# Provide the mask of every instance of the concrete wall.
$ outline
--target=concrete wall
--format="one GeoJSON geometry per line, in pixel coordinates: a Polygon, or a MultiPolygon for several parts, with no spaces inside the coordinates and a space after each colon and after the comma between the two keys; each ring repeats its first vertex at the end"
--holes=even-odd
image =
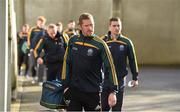
{"type": "Polygon", "coordinates": [[[180,20],[180,0],[16,0],[22,3],[21,4],[17,2],[16,6],[21,6],[17,8],[17,13],[23,13],[20,9],[24,9],[24,20],[20,15],[16,15],[21,19],[17,19],[18,28],[21,28],[18,26],[22,25],[22,20],[27,23],[31,25],[35,25],[36,18],[40,15],[44,15],[47,19],[47,23],[62,21],[66,28],[67,21],[71,19],[78,20],[79,15],[83,12],[89,12],[93,14],[95,18],[96,25],[95,30],[96,28],[96,33],[101,35],[107,32],[108,20],[112,15],[121,17],[123,21],[123,31],[124,35],[130,37],[133,41],[135,45],[138,60],[139,64],[180,64],[180,32],[178,31],[180,28],[180,23],[177,21],[180,20]]]}
{"type": "MultiPolygon", "coordinates": [[[[25,23],[29,23],[31,25],[35,25],[37,17],[40,15],[44,15],[47,19],[47,24],[50,23],[55,23],[61,21],[64,23],[64,27],[66,27],[67,22],[72,19],[76,21],[77,21],[80,14],[84,12],[88,12],[92,14],[94,16],[95,22],[95,28],[98,34],[105,32],[103,31],[108,29],[103,26],[107,26],[107,23],[109,18],[112,14],[112,1],[110,0],[24,0],[24,13],[25,16],[24,21],[25,23]]],[[[18,7],[20,8],[18,9],[23,9],[23,8],[18,7]]]]}
{"type": "Polygon", "coordinates": [[[25,12],[24,7],[25,7],[24,4],[24,0],[14,0],[15,5],[16,19],[18,21],[16,21],[18,32],[21,28],[21,27],[25,22],[25,14],[24,10],[25,12]]]}
{"type": "Polygon", "coordinates": [[[180,30],[180,21],[179,23],[180,17],[180,1],[178,0],[123,0],[123,9],[122,7],[123,16],[124,34],[128,36],[133,40],[136,47],[138,58],[139,63],[144,64],[180,64],[180,30]]]}

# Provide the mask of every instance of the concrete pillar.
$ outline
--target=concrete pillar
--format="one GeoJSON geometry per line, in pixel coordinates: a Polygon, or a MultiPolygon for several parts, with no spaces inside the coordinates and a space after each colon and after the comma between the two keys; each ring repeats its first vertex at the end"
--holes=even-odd
{"type": "Polygon", "coordinates": [[[9,89],[8,82],[8,17],[7,19],[8,15],[8,0],[0,0],[0,27],[1,25],[0,30],[0,53],[1,51],[0,60],[0,89],[1,87],[0,94],[0,111],[8,111],[10,110],[9,93],[8,91],[11,91],[7,89],[9,89]]]}

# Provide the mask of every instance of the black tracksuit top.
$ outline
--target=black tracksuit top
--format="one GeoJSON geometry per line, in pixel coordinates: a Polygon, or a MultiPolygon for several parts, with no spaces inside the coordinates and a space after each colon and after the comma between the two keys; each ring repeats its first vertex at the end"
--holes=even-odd
{"type": "Polygon", "coordinates": [[[65,51],[65,47],[66,47],[65,43],[63,39],[63,36],[60,34],[59,33],[57,34],[55,39],[52,39],[46,32],[45,36],[40,39],[36,46],[34,50],[34,54],[36,58],[39,57],[39,54],[41,51],[43,49],[45,53],[44,59],[46,64],[61,63],[63,63],[64,55],[65,51]]]}
{"type": "Polygon", "coordinates": [[[127,65],[127,61],[129,61],[129,65],[132,73],[132,78],[133,80],[137,80],[138,78],[138,68],[136,56],[134,46],[131,40],[126,37],[122,35],[119,35],[117,39],[118,40],[112,40],[109,32],[107,35],[105,35],[103,39],[107,44],[111,52],[113,59],[117,75],[118,79],[119,80],[123,79],[128,73],[127,65]]]}
{"type": "Polygon", "coordinates": [[[99,89],[100,84],[102,81],[102,74],[101,69],[103,64],[108,72],[108,76],[111,82],[111,87],[112,91],[115,90],[118,84],[114,66],[112,59],[112,57],[107,45],[103,40],[94,35],[95,36],[85,37],[84,35],[80,34],[81,35],[76,35],[71,38],[70,39],[66,51],[64,59],[63,69],[62,74],[62,79],[68,86],[84,92],[99,92],[100,88],[99,89]]]}

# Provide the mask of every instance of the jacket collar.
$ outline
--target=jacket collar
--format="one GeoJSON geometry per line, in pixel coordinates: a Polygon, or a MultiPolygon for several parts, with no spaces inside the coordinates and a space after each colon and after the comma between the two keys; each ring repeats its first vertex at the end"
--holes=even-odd
{"type": "MultiPolygon", "coordinates": [[[[107,34],[109,40],[112,40],[111,36],[111,32],[109,30],[107,34]]],[[[119,34],[117,38],[118,41],[122,36],[122,34],[119,34]]]]}
{"type": "Polygon", "coordinates": [[[93,39],[96,35],[94,34],[90,36],[84,36],[81,30],[80,31],[80,37],[89,39],[93,39]]]}

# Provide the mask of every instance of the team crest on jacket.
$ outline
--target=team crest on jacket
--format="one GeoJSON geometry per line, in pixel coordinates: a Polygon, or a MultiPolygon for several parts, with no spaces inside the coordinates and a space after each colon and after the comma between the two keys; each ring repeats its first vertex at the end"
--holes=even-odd
{"type": "Polygon", "coordinates": [[[87,56],[93,56],[93,49],[88,49],[87,52],[87,56]]]}
{"type": "Polygon", "coordinates": [[[76,51],[79,49],[73,46],[72,49],[76,51]]]}
{"type": "Polygon", "coordinates": [[[124,45],[120,45],[119,48],[120,51],[124,51],[124,45]]]}

